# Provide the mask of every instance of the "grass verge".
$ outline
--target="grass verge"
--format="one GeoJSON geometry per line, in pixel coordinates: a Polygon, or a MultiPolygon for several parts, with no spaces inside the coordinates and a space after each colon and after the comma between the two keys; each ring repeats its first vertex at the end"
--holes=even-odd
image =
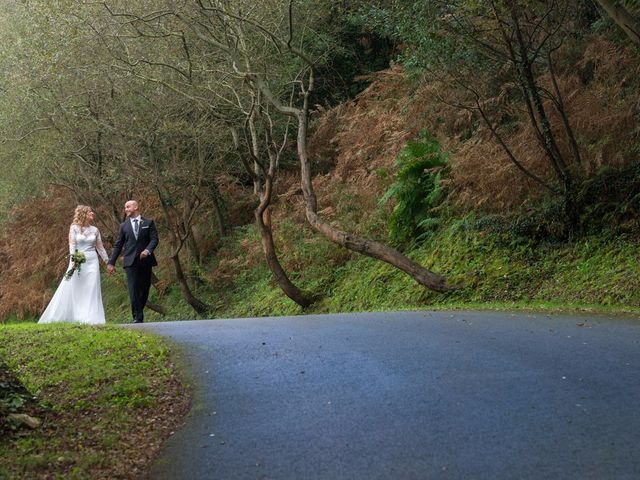
{"type": "Polygon", "coordinates": [[[426,267],[447,277],[451,283],[462,284],[463,288],[444,294],[431,291],[418,284],[409,276],[385,263],[348,252],[316,237],[312,240],[289,235],[287,244],[283,239],[281,261],[296,284],[322,298],[305,311],[280,292],[267,269],[239,265],[231,283],[218,289],[217,294],[225,299],[222,308],[215,312],[216,317],[230,317],[418,309],[457,309],[464,308],[533,310],[555,312],[640,313],[640,277],[638,270],[640,243],[634,234],[586,236],[574,242],[543,242],[490,233],[474,228],[472,221],[457,220],[433,233],[424,243],[407,251],[408,256],[426,267]]]}
{"type": "Polygon", "coordinates": [[[38,428],[19,427],[0,418],[0,478],[13,479],[139,479],[145,474],[161,443],[181,422],[190,405],[190,395],[187,387],[180,381],[167,345],[160,337],[119,327],[107,326],[99,327],[61,324],[49,325],[20,324],[0,326],[0,355],[11,372],[37,401],[31,403],[25,395],[9,397],[4,395],[2,411],[20,411],[39,418],[42,423],[38,428]]]}

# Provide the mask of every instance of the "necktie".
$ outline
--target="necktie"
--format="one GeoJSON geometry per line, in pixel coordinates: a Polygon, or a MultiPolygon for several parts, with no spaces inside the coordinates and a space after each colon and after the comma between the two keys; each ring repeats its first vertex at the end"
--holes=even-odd
{"type": "Polygon", "coordinates": [[[133,220],[134,224],[134,233],[136,240],[138,237],[138,219],[135,219],[133,220]]]}

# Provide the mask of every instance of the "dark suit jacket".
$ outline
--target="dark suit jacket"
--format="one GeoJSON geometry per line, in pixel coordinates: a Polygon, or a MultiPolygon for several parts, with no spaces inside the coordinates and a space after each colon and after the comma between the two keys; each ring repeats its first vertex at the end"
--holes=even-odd
{"type": "Polygon", "coordinates": [[[158,244],[158,236],[156,227],[153,220],[141,217],[141,223],[139,227],[139,232],[138,239],[136,240],[131,223],[131,221],[128,217],[120,226],[119,231],[113,249],[109,264],[114,265],[122,252],[124,259],[123,264],[125,268],[133,265],[137,262],[141,262],[141,265],[146,264],[152,266],[156,266],[157,262],[154,255],[154,250],[158,244]],[[151,253],[145,260],[139,260],[140,253],[145,249],[151,253]]]}

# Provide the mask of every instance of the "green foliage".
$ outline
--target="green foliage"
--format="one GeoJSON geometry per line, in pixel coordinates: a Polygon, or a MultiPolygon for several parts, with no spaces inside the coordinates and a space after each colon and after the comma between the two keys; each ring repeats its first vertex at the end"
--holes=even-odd
{"type": "MultiPolygon", "coordinates": [[[[305,313],[302,308],[284,294],[273,279],[270,271],[262,258],[262,252],[256,249],[260,241],[255,226],[251,225],[237,230],[227,241],[221,251],[221,257],[244,259],[246,263],[240,266],[234,273],[233,282],[217,283],[217,300],[218,310],[215,315],[223,318],[236,317],[282,315],[293,315],[305,313]],[[247,254],[247,243],[253,245],[251,256],[247,254]]],[[[309,228],[288,220],[281,220],[274,228],[274,238],[280,262],[292,281],[304,291],[322,296],[331,289],[336,269],[350,257],[349,253],[327,240],[312,233],[309,228]]]]}
{"type": "Polygon", "coordinates": [[[594,176],[583,183],[577,196],[578,204],[583,205],[582,222],[585,230],[592,233],[610,230],[619,231],[632,231],[637,229],[640,212],[640,163],[632,162],[627,165],[616,167],[607,167],[602,169],[594,176]]]}
{"type": "Polygon", "coordinates": [[[128,455],[127,444],[132,433],[139,429],[141,420],[154,413],[150,408],[160,408],[168,396],[175,395],[175,375],[169,358],[167,345],[161,338],[119,327],[97,327],[62,324],[48,325],[23,324],[0,327],[0,355],[29,391],[36,395],[40,418],[47,427],[18,433],[11,437],[0,436],[0,465],[6,466],[6,471],[0,470],[2,478],[38,478],[45,469],[54,478],[120,478],[120,474],[116,473],[119,462],[128,455]]]}
{"type": "Polygon", "coordinates": [[[150,391],[148,378],[139,378],[128,378],[114,385],[109,389],[110,403],[113,405],[124,406],[129,408],[134,407],[149,406],[151,403],[149,396],[150,391]]]}
{"type": "MultiPolygon", "coordinates": [[[[545,239],[542,232],[554,224],[544,226],[541,213],[537,225],[530,219],[510,224],[499,218],[478,218],[471,216],[460,219],[450,218],[423,240],[423,244],[411,246],[407,253],[413,260],[445,276],[453,283],[463,283],[463,289],[443,294],[432,292],[417,284],[411,277],[383,262],[347,252],[320,238],[316,238],[294,223],[278,226],[281,261],[298,285],[321,296],[320,300],[305,312],[287,298],[271,279],[267,268],[240,268],[231,284],[220,285],[219,295],[223,306],[216,314],[221,317],[291,315],[305,313],[327,313],[408,309],[475,308],[566,310],[575,309],[625,311],[640,311],[640,279],[637,275],[637,254],[640,244],[634,236],[598,234],[570,243],[545,239]],[[532,232],[538,232],[538,236],[528,237],[532,232]]],[[[243,237],[233,239],[238,252],[242,252],[243,237]]],[[[372,224],[366,228],[381,228],[372,224]]]]}
{"type": "Polygon", "coordinates": [[[352,98],[368,85],[368,81],[361,79],[364,75],[387,68],[394,52],[392,43],[386,35],[381,35],[356,21],[352,13],[356,7],[351,3],[311,1],[312,9],[318,13],[311,26],[315,33],[315,37],[308,38],[307,50],[312,52],[317,51],[319,44],[325,47],[324,52],[318,52],[323,61],[316,64],[316,83],[314,97],[319,104],[334,105],[352,98]]]}
{"type": "Polygon", "coordinates": [[[1,333],[0,355],[7,359],[9,366],[15,369],[27,388],[35,394],[40,395],[50,387],[63,383],[68,386],[68,396],[50,399],[52,409],[75,408],[77,401],[87,398],[96,406],[109,404],[112,400],[112,388],[119,389],[125,379],[127,384],[146,381],[146,369],[152,369],[163,378],[168,372],[158,370],[157,364],[166,360],[167,348],[160,339],[114,327],[93,328],[75,325],[44,325],[35,327],[28,325],[4,327],[1,333]],[[119,370],[119,365],[131,363],[126,376],[119,370]],[[20,349],[23,343],[28,343],[29,347],[26,351],[20,349]]]}
{"type": "Polygon", "coordinates": [[[9,414],[16,414],[23,413],[23,409],[28,405],[33,403],[35,399],[12,373],[0,357],[0,435],[2,435],[4,430],[16,431],[20,426],[18,422],[9,418],[9,414]]]}
{"type": "Polygon", "coordinates": [[[439,225],[439,217],[435,209],[439,206],[444,196],[444,188],[441,181],[448,171],[447,153],[443,152],[438,141],[426,132],[422,132],[419,139],[415,141],[409,141],[405,147],[398,155],[395,161],[399,168],[396,179],[380,200],[380,204],[384,205],[391,199],[395,199],[395,205],[390,218],[390,234],[393,241],[403,243],[422,240],[427,233],[434,230],[439,225]]]}
{"type": "MultiPolygon", "coordinates": [[[[605,237],[623,233],[633,233],[639,231],[638,218],[640,214],[640,164],[633,162],[619,167],[606,167],[580,185],[575,197],[579,212],[580,229],[583,235],[601,235],[605,237]]],[[[556,197],[546,197],[509,214],[495,214],[482,216],[474,220],[473,229],[489,233],[503,239],[505,243],[535,241],[548,241],[561,242],[566,239],[564,201],[556,197]]]]}
{"type": "Polygon", "coordinates": [[[430,1],[416,2],[408,0],[399,0],[392,2],[366,2],[352,16],[352,22],[390,39],[403,46],[397,58],[407,69],[416,71],[427,70],[443,70],[457,64],[462,63],[475,69],[483,69],[487,59],[479,54],[478,48],[468,35],[451,36],[443,33],[451,28],[448,19],[461,18],[466,22],[466,18],[457,16],[468,8],[471,12],[470,17],[479,17],[485,7],[474,2],[459,4],[430,1]]]}
{"type": "Polygon", "coordinates": [[[561,241],[566,239],[566,229],[564,211],[564,204],[562,199],[551,197],[543,200],[536,204],[522,208],[513,213],[484,215],[476,219],[473,226],[477,231],[490,233],[501,239],[506,243],[534,241],[561,241]]]}
{"type": "Polygon", "coordinates": [[[612,241],[592,236],[572,244],[514,242],[508,245],[501,237],[474,230],[475,219],[471,218],[451,223],[409,254],[412,258],[427,267],[444,274],[453,282],[463,282],[464,288],[444,294],[429,291],[418,285],[408,276],[385,264],[361,257],[351,262],[342,269],[332,295],[323,306],[329,311],[349,311],[430,308],[463,308],[471,306],[485,308],[597,309],[610,308],[627,311],[640,311],[640,279],[636,276],[638,241],[632,237],[620,237],[612,241]]]}
{"type": "MultiPolygon", "coordinates": [[[[0,74],[5,89],[0,97],[0,161],[6,168],[0,174],[0,221],[12,205],[40,187],[50,168],[58,179],[73,186],[82,198],[104,205],[136,190],[143,178],[153,187],[162,184],[170,192],[170,205],[178,207],[190,191],[205,199],[211,193],[203,187],[195,192],[204,177],[230,176],[243,183],[228,124],[243,125],[243,114],[233,107],[249,82],[234,84],[238,98],[226,90],[235,77],[228,57],[199,40],[183,21],[200,22],[205,14],[196,4],[182,4],[181,16],[167,15],[148,23],[131,21],[131,17],[106,15],[100,3],[40,0],[33,2],[13,2],[0,22],[0,56],[8,67],[0,74]],[[173,70],[160,69],[159,63],[194,69],[188,82],[173,70]],[[184,31],[186,46],[179,35],[152,34],[184,31]],[[3,141],[23,137],[30,129],[34,134],[21,141],[3,141]],[[127,62],[116,61],[126,53],[127,62]]],[[[440,211],[447,160],[438,143],[425,132],[398,155],[399,175],[380,203],[395,202],[389,221],[392,240],[409,247],[411,256],[438,271],[468,280],[469,287],[448,296],[433,296],[391,267],[346,253],[291,221],[280,224],[277,242],[283,265],[300,287],[326,297],[318,310],[409,307],[435,303],[534,299],[533,290],[543,288],[544,280],[531,283],[536,268],[555,276],[530,248],[531,239],[543,246],[563,236],[562,204],[552,199],[509,216],[494,216],[460,221],[444,218],[440,211]],[[510,262],[512,250],[521,252],[522,264],[510,262]],[[507,278],[497,274],[509,270],[507,278]]],[[[230,8],[286,40],[290,38],[311,57],[318,74],[314,103],[333,103],[352,96],[364,83],[351,81],[354,76],[385,66],[396,44],[404,65],[468,81],[481,96],[511,101],[515,70],[501,57],[506,53],[495,33],[509,24],[491,15],[489,3],[476,0],[449,2],[394,0],[339,2],[303,1],[295,3],[293,32],[289,31],[287,2],[228,4],[230,8]]],[[[231,252],[227,259],[241,259],[225,281],[205,277],[209,264],[191,273],[196,295],[217,307],[219,316],[301,313],[299,308],[281,294],[259,254],[244,262],[247,240],[253,247],[259,243],[254,230],[246,227],[224,240],[231,252]],[[212,295],[211,284],[221,288],[212,295]]],[[[597,218],[600,230],[611,224],[628,226],[638,215],[638,172],[606,172],[585,184],[578,197],[584,219],[597,218]]],[[[262,29],[244,23],[246,57],[281,101],[300,100],[290,89],[300,81],[303,62],[271,43],[262,29]]],[[[362,221],[375,221],[378,228],[385,211],[363,212],[355,193],[334,187],[331,206],[341,213],[336,223],[378,239],[387,233],[362,221]]],[[[126,322],[131,317],[123,272],[103,280],[108,320],[126,322]]],[[[182,319],[195,317],[174,283],[151,297],[168,309],[166,318],[182,319]]],[[[108,395],[111,402],[139,402],[135,395],[145,398],[145,385],[135,381],[108,395]]],[[[116,2],[117,9],[147,18],[149,3],[116,2]]],[[[545,2],[523,2],[523,18],[538,15],[545,2]]],[[[233,30],[235,22],[219,25],[220,16],[210,16],[212,34],[233,30]]],[[[517,117],[499,116],[502,133],[518,122],[517,117]]],[[[157,269],[163,279],[172,279],[171,269],[157,269]]],[[[584,8],[588,25],[593,25],[592,10],[584,8]]],[[[565,31],[559,31],[558,41],[570,42],[565,31]]],[[[273,131],[282,134],[285,126],[277,121],[273,131]]],[[[148,320],[161,320],[162,316],[150,312],[148,320]]],[[[556,48],[556,37],[543,48],[556,48]]],[[[544,62],[535,61],[536,69],[543,69],[544,62]]],[[[573,31],[576,38],[588,31],[573,31]]],[[[585,5],[583,0],[566,5],[585,5]]],[[[563,252],[573,246],[561,244],[563,252]]]]}
{"type": "Polygon", "coordinates": [[[43,130],[44,126],[36,120],[40,114],[36,106],[37,96],[34,91],[34,86],[43,80],[35,72],[40,68],[49,68],[55,60],[46,58],[44,52],[57,46],[56,40],[49,38],[49,45],[35,23],[38,12],[21,2],[12,2],[5,6],[0,17],[0,63],[4,66],[0,71],[0,166],[0,223],[6,219],[11,208],[41,190],[50,179],[46,174],[46,167],[60,154],[56,146],[59,140],[57,133],[50,130],[43,130]]]}

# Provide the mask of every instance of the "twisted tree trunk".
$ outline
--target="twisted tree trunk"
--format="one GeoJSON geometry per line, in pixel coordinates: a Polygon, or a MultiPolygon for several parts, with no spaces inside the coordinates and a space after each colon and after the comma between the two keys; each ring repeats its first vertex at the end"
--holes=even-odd
{"type": "Polygon", "coordinates": [[[270,217],[270,209],[266,203],[258,207],[255,211],[256,222],[261,236],[261,242],[266,261],[278,285],[287,296],[303,308],[310,306],[314,301],[313,297],[306,294],[294,284],[291,281],[279,261],[276,251],[272,233],[270,217]]]}
{"type": "MultiPolygon", "coordinates": [[[[271,224],[270,208],[277,169],[278,157],[279,153],[274,153],[267,147],[269,154],[269,167],[265,170],[260,162],[258,145],[259,141],[254,122],[254,113],[253,109],[247,120],[247,125],[249,132],[249,139],[253,160],[252,164],[245,160],[240,151],[242,162],[248,174],[252,176],[254,185],[254,193],[259,197],[259,203],[254,212],[256,222],[261,238],[261,243],[266,261],[278,285],[287,296],[303,308],[310,306],[315,300],[313,296],[305,293],[291,281],[278,258],[275,246],[271,224]],[[261,179],[264,175],[264,185],[261,179]]],[[[236,149],[240,150],[237,132],[232,128],[233,137],[236,149]]]]}
{"type": "Polygon", "coordinates": [[[245,76],[250,80],[255,90],[260,92],[279,112],[294,118],[297,122],[297,153],[301,171],[301,185],[305,202],[305,209],[306,217],[313,228],[333,242],[345,248],[382,261],[391,265],[403,271],[413,277],[417,282],[426,287],[437,292],[445,292],[460,288],[460,285],[449,285],[444,276],[434,273],[413,261],[400,252],[384,244],[353,234],[336,229],[319,217],[317,213],[317,200],[312,183],[312,174],[307,145],[309,98],[314,86],[314,78],[313,69],[309,66],[307,87],[301,84],[303,103],[301,108],[284,105],[275,97],[265,82],[257,75],[246,72],[245,76]]]}
{"type": "Polygon", "coordinates": [[[233,65],[235,72],[243,78],[243,84],[253,90],[256,95],[263,95],[264,99],[281,113],[297,120],[297,150],[301,171],[301,181],[305,202],[306,217],[313,228],[330,240],[348,249],[388,263],[412,276],[416,281],[426,287],[439,292],[444,292],[460,287],[447,284],[445,277],[430,271],[389,246],[352,234],[338,230],[320,218],[317,213],[317,200],[312,186],[311,171],[307,147],[307,134],[309,103],[309,95],[313,91],[314,75],[314,62],[292,42],[293,36],[293,2],[289,1],[289,38],[285,40],[270,32],[263,26],[239,16],[220,5],[199,3],[202,12],[208,15],[215,15],[217,20],[222,22],[225,32],[233,31],[233,35],[227,33],[230,42],[226,43],[201,31],[195,30],[196,36],[211,46],[227,54],[233,65]],[[263,77],[251,68],[251,53],[244,47],[242,27],[234,28],[232,23],[250,25],[254,27],[281,51],[287,51],[299,58],[305,66],[305,71],[300,72],[294,83],[300,86],[303,103],[301,109],[293,106],[293,97],[287,106],[274,94],[263,77]],[[303,78],[308,77],[306,86],[303,78]]]}
{"type": "MultiPolygon", "coordinates": [[[[180,289],[185,300],[197,313],[202,315],[210,311],[210,307],[195,296],[190,288],[182,266],[179,254],[185,243],[186,237],[181,235],[180,228],[177,221],[174,221],[171,209],[167,202],[166,195],[158,184],[156,189],[163,211],[164,211],[170,237],[171,251],[170,255],[180,289]]],[[[191,214],[187,216],[186,225],[190,225],[190,220],[195,212],[197,205],[191,204],[192,209],[191,214]]]]}
{"type": "Polygon", "coordinates": [[[640,45],[640,21],[636,18],[622,5],[620,1],[612,0],[596,0],[601,6],[620,27],[624,30],[627,35],[636,45],[640,45]]]}
{"type": "Polygon", "coordinates": [[[459,286],[448,285],[445,277],[430,271],[407,257],[398,251],[384,244],[353,234],[336,229],[319,217],[317,213],[317,200],[312,183],[310,163],[307,148],[307,123],[305,113],[301,112],[298,121],[298,156],[300,161],[302,190],[305,201],[305,211],[307,219],[314,229],[333,242],[345,248],[387,263],[407,273],[423,286],[438,292],[444,292],[459,288],[459,286]]]}

